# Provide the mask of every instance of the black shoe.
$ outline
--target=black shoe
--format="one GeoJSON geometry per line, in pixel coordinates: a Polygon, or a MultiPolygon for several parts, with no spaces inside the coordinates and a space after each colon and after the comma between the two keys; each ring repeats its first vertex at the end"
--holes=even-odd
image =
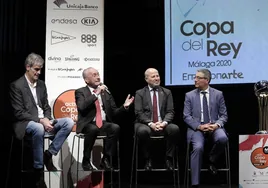
{"type": "Polygon", "coordinates": [[[91,164],[90,160],[89,159],[87,160],[84,158],[83,157],[82,163],[82,167],[84,171],[93,171],[94,169],[92,165],[91,164]]]}
{"type": "Polygon", "coordinates": [[[109,161],[107,157],[103,157],[101,160],[100,167],[105,170],[112,170],[113,169],[112,166],[109,161]]]}
{"type": "Polygon", "coordinates": [[[171,160],[169,159],[167,159],[166,162],[166,169],[169,170],[174,170],[173,164],[171,160]]]}
{"type": "Polygon", "coordinates": [[[48,171],[57,171],[57,169],[54,165],[52,159],[52,155],[47,149],[44,153],[44,164],[46,167],[48,171]]]}
{"type": "Polygon", "coordinates": [[[44,180],[44,170],[43,168],[41,169],[34,169],[34,176],[36,188],[47,188],[47,187],[44,180]]]}
{"type": "Polygon", "coordinates": [[[151,159],[147,159],[145,164],[145,168],[144,166],[145,170],[149,171],[152,170],[152,164],[151,159]]]}
{"type": "Polygon", "coordinates": [[[192,185],[192,188],[199,188],[199,185],[192,185]]]}
{"type": "Polygon", "coordinates": [[[42,178],[37,182],[36,183],[36,188],[47,188],[47,187],[43,178],[42,178]]]}
{"type": "Polygon", "coordinates": [[[213,175],[216,175],[217,173],[217,169],[213,163],[210,163],[208,168],[209,172],[213,175]]]}

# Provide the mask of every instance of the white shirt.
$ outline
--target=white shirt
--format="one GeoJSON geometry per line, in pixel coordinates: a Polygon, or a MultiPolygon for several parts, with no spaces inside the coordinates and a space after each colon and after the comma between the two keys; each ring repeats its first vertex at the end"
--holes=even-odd
{"type": "MultiPolygon", "coordinates": [[[[98,99],[100,105],[102,120],[105,121],[106,119],[106,114],[104,110],[103,109],[103,105],[100,93],[98,96],[94,91],[95,89],[91,87],[88,86],[88,87],[93,95],[95,95],[98,99]]],[[[95,121],[96,118],[95,117],[93,121],[95,121]]]]}
{"type": "MultiPolygon", "coordinates": [[[[207,98],[208,105],[208,109],[210,109],[209,106],[209,87],[205,90],[200,91],[200,96],[201,108],[201,122],[205,121],[204,120],[203,113],[203,100],[204,94],[201,93],[202,92],[206,92],[206,94],[205,94],[207,98]]],[[[210,111],[209,113],[209,118],[210,116],[210,111]]]]}
{"type": "Polygon", "coordinates": [[[25,73],[25,76],[28,83],[30,89],[36,104],[38,111],[38,117],[40,118],[44,118],[44,114],[42,108],[40,108],[39,104],[38,106],[38,101],[36,92],[36,88],[37,82],[36,82],[33,84],[29,81],[26,75],[25,73]]]}

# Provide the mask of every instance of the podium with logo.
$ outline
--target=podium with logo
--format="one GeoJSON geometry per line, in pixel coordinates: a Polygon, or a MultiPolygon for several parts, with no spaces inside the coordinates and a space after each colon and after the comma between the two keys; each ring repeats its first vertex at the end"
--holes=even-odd
{"type": "Polygon", "coordinates": [[[255,135],[240,135],[239,138],[239,188],[267,188],[268,186],[268,134],[257,134],[255,135]]]}

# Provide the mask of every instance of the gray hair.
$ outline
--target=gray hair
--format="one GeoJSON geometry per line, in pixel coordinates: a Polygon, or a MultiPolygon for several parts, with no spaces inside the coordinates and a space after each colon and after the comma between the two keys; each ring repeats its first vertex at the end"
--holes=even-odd
{"type": "Polygon", "coordinates": [[[91,69],[95,69],[93,67],[89,67],[85,69],[84,69],[82,73],[83,80],[84,79],[87,77],[88,70],[89,72],[91,69]]]}
{"type": "Polygon", "coordinates": [[[196,71],[199,72],[203,73],[205,78],[208,79],[209,84],[211,80],[211,72],[207,69],[200,69],[196,71]]]}
{"type": "Polygon", "coordinates": [[[34,53],[30,53],[27,57],[25,61],[25,67],[27,66],[32,67],[33,65],[37,65],[41,67],[43,67],[44,61],[44,59],[39,55],[34,53]]]}

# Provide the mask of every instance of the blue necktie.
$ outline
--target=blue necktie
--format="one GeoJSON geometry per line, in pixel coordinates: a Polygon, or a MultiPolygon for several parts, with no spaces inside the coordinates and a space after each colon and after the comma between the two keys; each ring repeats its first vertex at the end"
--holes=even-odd
{"type": "Polygon", "coordinates": [[[210,122],[209,113],[208,104],[206,94],[208,92],[203,91],[201,92],[203,95],[203,123],[206,124],[210,122]]]}

